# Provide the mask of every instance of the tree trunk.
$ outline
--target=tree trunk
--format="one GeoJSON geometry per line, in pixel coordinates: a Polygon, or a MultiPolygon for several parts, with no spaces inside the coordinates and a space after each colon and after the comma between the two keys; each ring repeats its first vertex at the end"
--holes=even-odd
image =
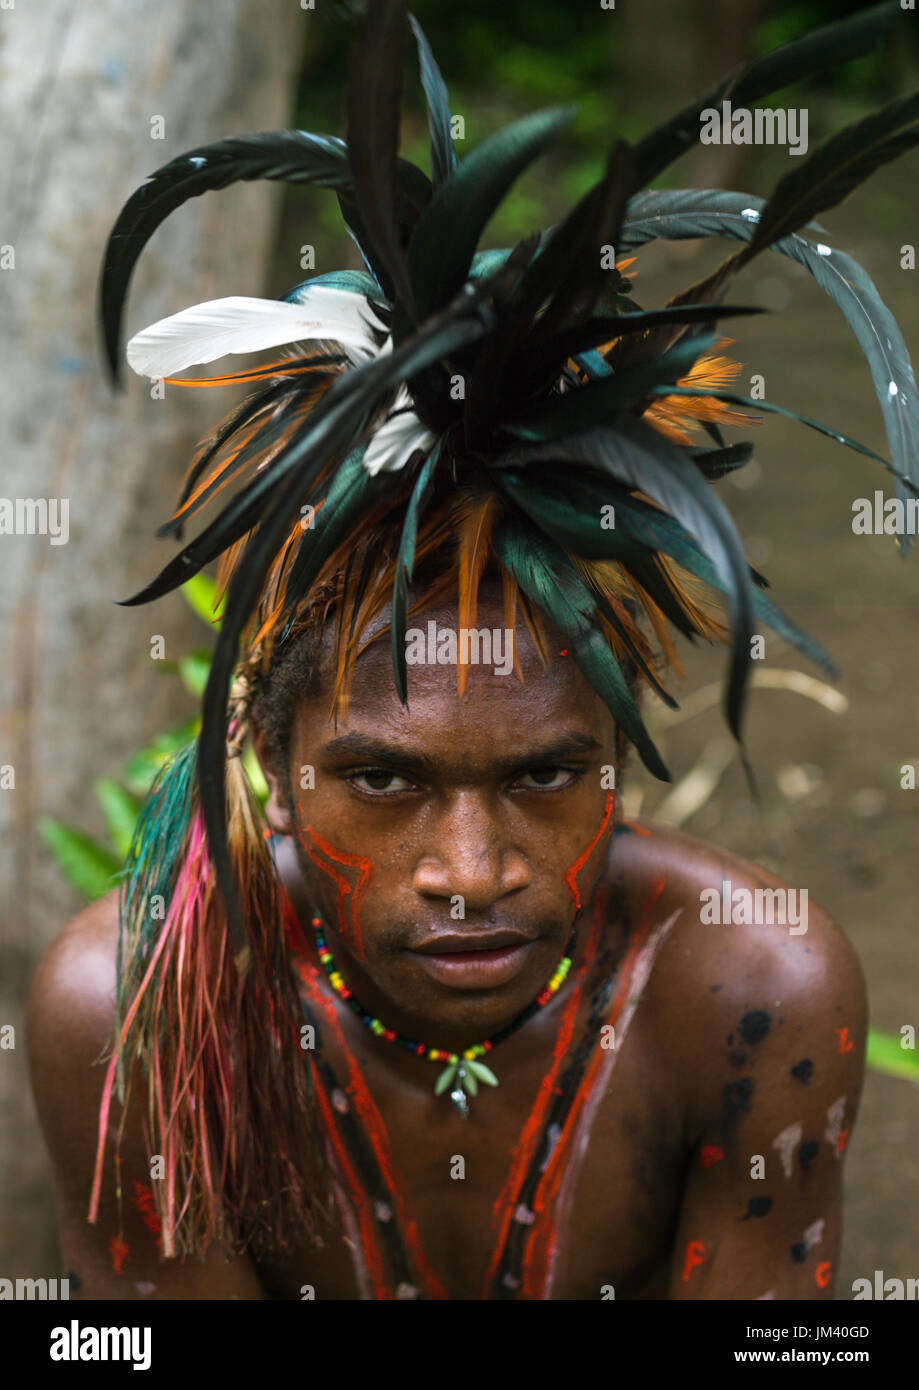
{"type": "MultiPolygon", "coordinates": [[[[0,117],[6,166],[0,173],[0,283],[5,341],[0,410],[8,431],[0,484],[3,499],[68,499],[70,533],[0,535],[0,769],[0,840],[2,937],[0,1023],[15,1026],[15,1048],[0,1053],[0,1270],[49,1278],[57,1272],[49,1177],[28,1088],[23,1020],[26,988],[39,953],[82,902],[62,881],[35,828],[41,816],[52,815],[94,834],[102,829],[91,786],[102,775],[117,776],[124,759],[155,733],[189,713],[175,680],[160,680],[150,638],[163,634],[168,658],[207,641],[207,633],[178,596],[135,610],[113,605],[142,586],[175,551],[175,542],[153,540],[154,529],[169,514],[190,450],[231,402],[219,392],[168,391],[161,401],[130,371],[126,394],[111,394],[100,364],[94,298],[105,238],[122,203],[150,172],[185,150],[226,136],[285,126],[310,13],[285,0],[161,0],[147,7],[116,0],[42,0],[35,4],[4,0],[0,9],[0,117]]],[[[262,294],[280,190],[263,182],[243,185],[193,201],[166,220],[142,257],[130,298],[126,334],[192,303],[229,294],[262,294]]]]}

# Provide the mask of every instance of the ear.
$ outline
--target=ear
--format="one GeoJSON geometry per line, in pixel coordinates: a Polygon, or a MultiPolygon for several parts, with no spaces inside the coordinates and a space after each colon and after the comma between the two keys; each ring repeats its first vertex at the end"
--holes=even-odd
{"type": "Polygon", "coordinates": [[[251,737],[256,756],[269,788],[269,795],[265,810],[265,819],[271,830],[277,834],[288,837],[292,835],[292,823],[290,809],[287,802],[285,788],[270,758],[267,739],[264,733],[253,719],[250,724],[251,737]]]}

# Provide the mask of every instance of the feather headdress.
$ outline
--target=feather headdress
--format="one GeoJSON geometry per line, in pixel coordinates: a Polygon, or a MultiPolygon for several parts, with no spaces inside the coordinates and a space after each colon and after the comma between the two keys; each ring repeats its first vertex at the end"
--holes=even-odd
{"type": "Polygon", "coordinates": [[[238,753],[253,693],[274,652],[338,577],[338,696],[367,618],[389,601],[394,687],[405,701],[408,593],[418,558],[447,543],[462,612],[474,615],[476,586],[488,563],[502,574],[509,614],[519,606],[538,637],[541,614],[566,633],[575,660],[653,774],[669,778],[622,672],[625,656],[670,703],[634,614],[641,604],[671,665],[678,663],[668,629],[731,641],[724,710],[739,747],[753,625],[766,623],[831,672],[829,658],[771,603],[713,483],[750,459],[752,445],[725,443],[720,426],[748,422],[764,411],[790,415],[888,467],[901,500],[916,493],[919,471],[919,400],[904,339],[867,275],[852,259],[803,234],[874,170],[919,142],[919,94],[895,100],[796,161],[765,201],[744,192],[642,190],[697,140],[703,111],[729,98],[736,107],[861,54],[890,30],[900,10],[895,0],[825,27],[744,67],[635,144],[615,140],[600,178],[558,224],[504,250],[478,250],[483,231],[515,180],[560,136],[574,109],[550,108],[517,120],[457,161],[446,88],[425,36],[403,0],[369,0],[352,53],[347,94],[347,139],[292,130],[243,136],[195,149],[159,168],[126,203],[109,238],[101,282],[101,314],[108,365],[118,379],[122,314],[132,269],[155,228],[186,200],[242,180],[268,179],[332,189],[366,268],[314,276],[279,301],[229,297],[182,310],[133,337],[126,352],[134,371],[189,387],[251,382],[255,390],[198,449],[165,533],[179,537],[228,488],[233,494],[153,582],[126,602],[151,602],[217,559],[225,607],[204,698],[198,747],[162,778],[138,830],[123,896],[116,1077],[129,1050],[151,1074],[150,1125],[175,1160],[160,1207],[169,1254],[215,1232],[242,1244],[260,1230],[254,1194],[267,1193],[272,1220],[294,1227],[316,1213],[309,1196],[290,1199],[290,1172],[301,1149],[290,1110],[309,1115],[290,994],[269,984],[286,970],[276,882],[240,805],[238,753]],[[758,310],[722,303],[735,274],[765,249],[799,261],[838,305],[864,351],[884,416],[891,462],[816,420],[736,392],[715,325],[758,310]],[[714,272],[660,308],[644,309],[634,300],[624,255],[652,240],[712,236],[742,243],[714,272]],[[429,115],[431,176],[398,156],[404,62],[413,36],[429,115]],[[167,1083],[155,1058],[171,991],[188,1000],[167,1083]],[[272,361],[219,377],[176,379],[190,364],[272,349],[272,361]],[[259,1039],[287,1056],[264,1076],[262,1109],[245,1111],[259,1039]],[[269,1116],[277,1124],[267,1152],[235,1148],[243,1128],[269,1116]],[[263,1028],[216,1027],[220,999],[263,1028]],[[697,599],[702,590],[720,593],[727,628],[697,599]],[[152,924],[149,903],[156,893],[168,901],[165,919],[152,924]],[[206,1064],[215,1078],[209,1100],[197,1082],[206,1064]]]}

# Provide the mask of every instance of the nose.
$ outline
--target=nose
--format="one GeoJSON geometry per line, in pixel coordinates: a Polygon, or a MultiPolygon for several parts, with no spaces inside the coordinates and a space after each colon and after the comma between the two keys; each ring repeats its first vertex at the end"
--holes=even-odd
{"type": "Polygon", "coordinates": [[[413,887],[420,895],[441,898],[461,897],[467,911],[484,911],[504,896],[529,886],[532,877],[526,854],[513,843],[499,810],[479,793],[458,793],[438,816],[428,843],[413,872],[413,887]]]}

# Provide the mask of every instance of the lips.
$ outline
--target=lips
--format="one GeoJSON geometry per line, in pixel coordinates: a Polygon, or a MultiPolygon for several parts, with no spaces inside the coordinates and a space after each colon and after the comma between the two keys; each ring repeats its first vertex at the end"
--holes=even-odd
{"type": "Polygon", "coordinates": [[[520,932],[511,930],[454,934],[442,933],[423,942],[410,952],[427,975],[442,985],[461,990],[493,989],[509,982],[523,969],[534,945],[534,940],[520,932]]]}
{"type": "Polygon", "coordinates": [[[499,950],[501,948],[521,946],[531,944],[534,939],[521,932],[510,929],[504,929],[495,931],[452,933],[442,932],[412,948],[412,952],[424,955],[441,956],[499,950]]]}

